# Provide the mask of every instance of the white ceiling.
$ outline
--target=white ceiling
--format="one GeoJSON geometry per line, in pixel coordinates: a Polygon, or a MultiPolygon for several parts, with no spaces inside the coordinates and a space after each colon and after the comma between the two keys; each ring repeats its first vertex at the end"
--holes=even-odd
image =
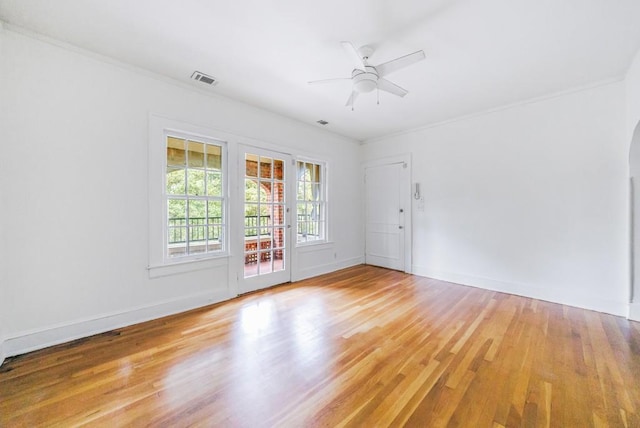
{"type": "Polygon", "coordinates": [[[330,122],[324,128],[361,141],[584,85],[622,76],[640,45],[640,0],[328,0],[311,2],[304,0],[107,0],[0,0],[0,20],[188,83],[194,69],[217,77],[219,84],[208,90],[312,124],[321,118],[330,122]],[[376,91],[359,96],[353,111],[344,106],[351,91],[350,82],[308,86],[310,80],[350,76],[352,64],[339,44],[345,39],[357,46],[371,44],[377,49],[369,61],[375,65],[421,49],[426,53],[427,59],[387,77],[410,92],[404,99],[380,92],[380,105],[376,105],[376,91]]]}

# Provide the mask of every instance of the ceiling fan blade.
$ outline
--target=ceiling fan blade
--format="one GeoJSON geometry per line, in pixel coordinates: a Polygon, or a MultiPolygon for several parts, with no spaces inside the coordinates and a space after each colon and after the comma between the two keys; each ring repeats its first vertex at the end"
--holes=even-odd
{"type": "Polygon", "coordinates": [[[353,107],[353,106],[357,97],[359,93],[356,91],[352,91],[352,92],[345,106],[354,108],[353,107]]]}
{"type": "Polygon", "coordinates": [[[403,98],[408,92],[408,91],[383,78],[379,78],[377,81],[377,86],[379,90],[382,90],[398,96],[403,98]]]}
{"type": "Polygon", "coordinates": [[[426,58],[424,51],[421,50],[416,52],[400,57],[385,63],[379,65],[375,67],[380,77],[385,76],[393,72],[406,67],[414,63],[422,60],[426,58]]]}
{"type": "Polygon", "coordinates": [[[357,50],[350,41],[342,41],[341,44],[343,48],[351,60],[355,69],[359,69],[364,70],[366,65],[357,50]]]}
{"type": "Polygon", "coordinates": [[[330,79],[326,79],[311,81],[308,82],[308,84],[318,84],[331,83],[341,81],[349,81],[353,79],[349,78],[332,78],[330,79]]]}

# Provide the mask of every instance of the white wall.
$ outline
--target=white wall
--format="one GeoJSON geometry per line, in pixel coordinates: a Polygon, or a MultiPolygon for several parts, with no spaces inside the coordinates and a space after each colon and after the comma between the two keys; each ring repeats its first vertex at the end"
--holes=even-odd
{"type": "Polygon", "coordinates": [[[425,211],[419,212],[414,200],[413,215],[413,271],[417,274],[626,316],[628,293],[628,181],[627,171],[628,145],[624,137],[624,83],[614,83],[524,104],[367,143],[362,149],[365,160],[411,152],[413,181],[420,183],[425,200],[425,211]]]}
{"type": "Polygon", "coordinates": [[[10,160],[3,167],[1,184],[6,185],[3,201],[5,232],[4,242],[11,243],[2,258],[6,267],[5,330],[7,353],[14,354],[231,297],[226,263],[211,268],[151,279],[147,270],[149,253],[147,165],[149,114],[154,114],[282,147],[289,152],[314,155],[328,161],[330,168],[331,225],[334,243],[298,255],[293,276],[299,278],[362,262],[362,232],[351,225],[360,221],[358,158],[360,152],[356,142],[222,97],[210,96],[156,76],[70,48],[58,46],[5,28],[2,57],[4,73],[1,79],[5,124],[2,128],[3,159],[10,160]]]}
{"type": "MultiPolygon", "coordinates": [[[[6,304],[7,300],[5,294],[5,289],[7,285],[5,274],[6,270],[5,265],[5,242],[4,232],[5,226],[4,213],[6,209],[4,194],[4,187],[8,181],[4,176],[6,157],[0,155],[0,366],[6,357],[4,344],[5,338],[5,318],[7,309],[6,304]]],[[[6,128],[5,117],[6,103],[2,102],[4,97],[2,81],[4,60],[3,47],[4,31],[2,22],[0,20],[0,130],[6,128]]]]}
{"type": "Polygon", "coordinates": [[[633,285],[635,289],[633,294],[634,298],[630,306],[629,318],[640,321],[640,50],[636,55],[627,73],[625,80],[627,115],[626,130],[627,140],[630,145],[630,176],[634,178],[634,224],[633,228],[634,234],[632,238],[634,242],[633,247],[633,268],[634,276],[633,285]]]}
{"type": "Polygon", "coordinates": [[[627,118],[626,128],[629,141],[637,125],[640,121],[640,51],[638,51],[627,72],[625,79],[626,90],[627,118]]]}

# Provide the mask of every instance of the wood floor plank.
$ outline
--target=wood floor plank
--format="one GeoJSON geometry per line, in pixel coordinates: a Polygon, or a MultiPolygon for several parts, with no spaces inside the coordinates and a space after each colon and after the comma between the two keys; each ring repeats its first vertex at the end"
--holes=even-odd
{"type": "Polygon", "coordinates": [[[370,266],[360,266],[246,295],[231,301],[113,331],[8,359],[0,369],[0,426],[328,426],[335,427],[386,426],[513,427],[640,427],[640,324],[606,314],[414,276],[370,266]]]}

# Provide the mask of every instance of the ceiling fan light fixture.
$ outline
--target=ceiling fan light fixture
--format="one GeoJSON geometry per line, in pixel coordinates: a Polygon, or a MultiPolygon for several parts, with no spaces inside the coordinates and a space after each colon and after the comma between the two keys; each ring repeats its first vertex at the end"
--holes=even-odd
{"type": "Polygon", "coordinates": [[[376,83],[372,80],[360,80],[362,81],[356,83],[354,86],[357,91],[361,93],[367,93],[372,91],[377,87],[376,83]]]}
{"type": "MultiPolygon", "coordinates": [[[[368,71],[366,72],[362,72],[358,74],[353,76],[354,90],[360,93],[365,93],[373,91],[377,87],[377,83],[378,77],[377,73],[368,71]]],[[[366,68],[371,68],[370,66],[366,68]]]]}

